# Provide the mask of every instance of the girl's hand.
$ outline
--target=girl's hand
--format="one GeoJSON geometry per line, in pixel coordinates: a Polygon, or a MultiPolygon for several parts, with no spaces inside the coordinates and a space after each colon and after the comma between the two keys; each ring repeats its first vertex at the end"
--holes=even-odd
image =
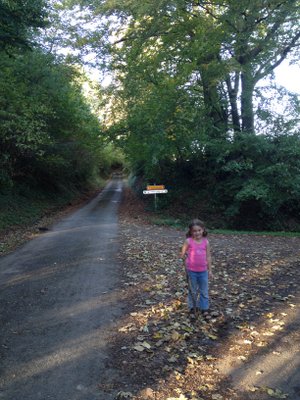
{"type": "Polygon", "coordinates": [[[209,269],[208,274],[209,278],[212,279],[214,278],[213,272],[210,270],[209,269]]]}

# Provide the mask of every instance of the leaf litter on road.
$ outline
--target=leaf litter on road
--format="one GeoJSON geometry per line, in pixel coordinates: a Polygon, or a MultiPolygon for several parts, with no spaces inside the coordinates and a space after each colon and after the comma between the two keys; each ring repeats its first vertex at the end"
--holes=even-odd
{"type": "Polygon", "coordinates": [[[126,203],[120,211],[122,245],[120,259],[124,269],[123,290],[129,313],[119,322],[118,337],[113,347],[124,374],[132,377],[134,399],[143,399],[140,395],[145,387],[152,387],[152,397],[158,400],[185,398],[190,399],[263,400],[262,395],[280,398],[287,395],[278,388],[247,390],[242,394],[233,388],[229,380],[217,367],[220,358],[230,357],[238,362],[245,362],[271,344],[276,336],[285,332],[285,321],[295,301],[294,295],[297,287],[299,254],[297,248],[299,241],[287,240],[288,247],[279,246],[279,238],[230,235],[209,235],[213,253],[215,278],[210,284],[210,293],[212,309],[209,319],[204,319],[201,315],[193,322],[189,317],[186,304],[187,286],[183,266],[178,261],[178,252],[183,241],[185,232],[165,227],[152,226],[143,216],[143,210],[138,218],[126,203]]]}

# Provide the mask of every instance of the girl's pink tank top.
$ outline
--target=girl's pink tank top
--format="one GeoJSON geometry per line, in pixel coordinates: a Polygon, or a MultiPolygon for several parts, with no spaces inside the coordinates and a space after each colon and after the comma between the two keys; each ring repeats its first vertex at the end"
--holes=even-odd
{"type": "Polygon", "coordinates": [[[199,243],[195,241],[191,238],[188,238],[188,243],[189,245],[187,255],[186,263],[187,269],[191,271],[198,272],[206,271],[207,269],[207,256],[206,252],[208,240],[204,237],[200,243],[199,243]]]}

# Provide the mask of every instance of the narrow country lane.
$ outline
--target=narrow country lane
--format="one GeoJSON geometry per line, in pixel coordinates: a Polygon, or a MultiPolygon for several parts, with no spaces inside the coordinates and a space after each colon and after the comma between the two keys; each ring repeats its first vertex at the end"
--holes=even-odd
{"type": "Polygon", "coordinates": [[[114,394],[103,393],[97,385],[104,382],[109,383],[116,373],[107,366],[107,344],[115,323],[122,314],[122,308],[119,273],[120,267],[117,260],[118,248],[118,223],[117,216],[118,204],[122,195],[122,179],[113,179],[98,196],[85,206],[53,227],[50,231],[32,240],[13,253],[0,259],[0,340],[0,399],[11,400],[48,400],[81,400],[112,399],[114,394]]]}

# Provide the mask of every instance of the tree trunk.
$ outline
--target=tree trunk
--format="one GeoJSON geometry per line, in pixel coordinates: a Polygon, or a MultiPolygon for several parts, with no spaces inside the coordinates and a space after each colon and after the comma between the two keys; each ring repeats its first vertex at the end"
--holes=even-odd
{"type": "Polygon", "coordinates": [[[223,106],[222,107],[220,96],[218,92],[216,84],[213,82],[213,77],[201,67],[201,82],[203,90],[204,102],[207,114],[212,124],[213,128],[212,136],[217,137],[223,136],[227,134],[228,126],[228,121],[227,114],[223,106]]]}
{"type": "Polygon", "coordinates": [[[254,79],[252,75],[252,70],[251,65],[244,65],[241,75],[241,106],[242,128],[242,132],[254,133],[254,120],[253,99],[253,94],[255,83],[254,79]]]}
{"type": "Polygon", "coordinates": [[[226,79],[226,83],[227,87],[231,110],[232,123],[234,132],[238,134],[241,130],[240,121],[239,111],[238,113],[237,97],[239,86],[239,80],[240,76],[239,71],[235,73],[234,83],[234,87],[233,88],[232,84],[229,74],[226,79]]]}

